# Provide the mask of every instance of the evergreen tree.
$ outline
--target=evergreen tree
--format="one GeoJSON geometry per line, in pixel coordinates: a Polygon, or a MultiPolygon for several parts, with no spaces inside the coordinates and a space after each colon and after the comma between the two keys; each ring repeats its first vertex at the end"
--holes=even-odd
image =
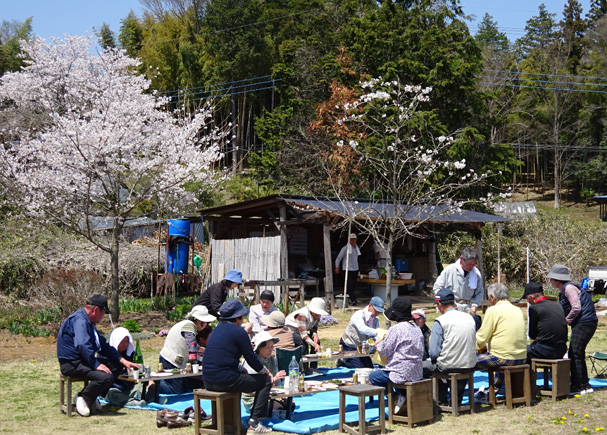
{"type": "Polygon", "coordinates": [[[496,51],[501,51],[509,49],[510,43],[504,32],[499,31],[497,21],[494,21],[492,16],[487,13],[484,14],[483,20],[479,23],[477,32],[475,36],[476,41],[483,47],[490,47],[496,51]]]}
{"type": "Polygon", "coordinates": [[[543,2],[539,7],[539,11],[538,15],[531,18],[526,22],[525,30],[526,34],[517,40],[516,43],[517,48],[523,58],[527,56],[530,51],[537,48],[545,48],[554,41],[556,34],[556,25],[555,18],[556,14],[548,12],[543,2]]]}
{"type": "Polygon", "coordinates": [[[120,32],[118,38],[121,46],[129,56],[134,58],[138,56],[139,51],[141,50],[143,38],[143,28],[141,23],[134,12],[131,10],[125,19],[121,20],[120,32]]]}
{"type": "Polygon", "coordinates": [[[565,50],[569,51],[568,60],[568,69],[571,74],[576,74],[584,52],[584,44],[583,39],[586,28],[586,24],[582,17],[582,7],[578,0],[568,0],[563,13],[563,19],[560,23],[560,29],[565,46],[565,50]]]}
{"type": "Polygon", "coordinates": [[[115,36],[114,32],[110,29],[109,25],[104,22],[98,33],[99,40],[102,47],[105,50],[109,48],[116,48],[115,36]]]}
{"type": "Polygon", "coordinates": [[[597,21],[607,14],[607,0],[591,0],[590,7],[587,16],[587,22],[589,27],[593,27],[597,21]]]}
{"type": "Polygon", "coordinates": [[[23,65],[23,59],[20,57],[21,53],[20,41],[31,38],[32,28],[32,18],[30,17],[22,23],[15,21],[3,21],[0,27],[0,76],[7,72],[11,72],[18,71],[23,65]]]}

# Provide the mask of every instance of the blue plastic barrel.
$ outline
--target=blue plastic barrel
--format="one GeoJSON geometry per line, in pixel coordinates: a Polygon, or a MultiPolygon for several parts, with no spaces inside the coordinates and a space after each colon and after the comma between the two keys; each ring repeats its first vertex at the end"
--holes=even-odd
{"type": "Polygon", "coordinates": [[[170,236],[179,236],[190,237],[190,221],[186,220],[168,220],[169,248],[167,258],[166,271],[169,273],[184,274],[188,274],[189,252],[189,244],[181,242],[170,241],[170,236]]]}
{"type": "Polygon", "coordinates": [[[394,260],[394,265],[396,270],[400,272],[408,272],[409,270],[409,262],[408,258],[397,258],[395,259],[394,260]]]}

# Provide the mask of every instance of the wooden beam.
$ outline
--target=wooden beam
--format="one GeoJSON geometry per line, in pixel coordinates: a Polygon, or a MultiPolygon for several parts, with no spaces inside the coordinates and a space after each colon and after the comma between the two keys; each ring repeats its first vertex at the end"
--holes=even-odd
{"type": "MultiPolygon", "coordinates": [[[[287,228],[284,224],[276,227],[278,227],[280,231],[280,241],[281,245],[280,250],[280,256],[281,278],[285,280],[289,278],[288,273],[288,251],[287,228]]],[[[284,206],[280,208],[280,221],[282,222],[286,221],[286,209],[284,206]]]]}
{"type": "Polygon", "coordinates": [[[323,247],[324,257],[325,279],[325,305],[329,313],[331,314],[334,300],[333,283],[333,268],[331,254],[330,225],[330,223],[325,222],[323,225],[323,247]]]}

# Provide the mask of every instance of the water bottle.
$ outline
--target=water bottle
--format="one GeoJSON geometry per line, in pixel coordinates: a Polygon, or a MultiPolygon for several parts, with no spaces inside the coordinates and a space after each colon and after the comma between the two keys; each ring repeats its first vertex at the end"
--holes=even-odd
{"type": "Polygon", "coordinates": [[[367,340],[366,340],[362,342],[361,351],[362,354],[368,354],[370,350],[370,346],[367,340]]]}
{"type": "Polygon", "coordinates": [[[288,366],[290,383],[289,390],[294,391],[298,391],[299,368],[299,365],[295,357],[296,356],[292,356],[292,359],[288,366]]]}

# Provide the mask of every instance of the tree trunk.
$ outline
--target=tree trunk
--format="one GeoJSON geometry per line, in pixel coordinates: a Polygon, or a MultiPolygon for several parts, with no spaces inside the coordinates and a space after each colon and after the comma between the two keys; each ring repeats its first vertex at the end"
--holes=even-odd
{"type": "Polygon", "coordinates": [[[111,272],[111,277],[112,293],[111,300],[112,320],[118,322],[120,314],[119,303],[119,245],[122,226],[115,220],[112,236],[111,250],[110,254],[111,272]]]}

